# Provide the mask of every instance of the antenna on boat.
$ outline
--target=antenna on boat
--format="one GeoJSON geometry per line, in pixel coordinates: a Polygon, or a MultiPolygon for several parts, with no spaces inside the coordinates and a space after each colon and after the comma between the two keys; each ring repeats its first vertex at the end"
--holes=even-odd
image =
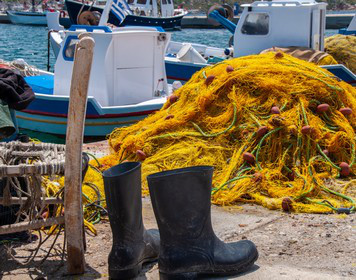
{"type": "Polygon", "coordinates": [[[99,22],[99,26],[105,26],[107,24],[109,16],[110,11],[112,6],[113,0],[107,0],[106,3],[105,7],[102,14],[99,22]]]}

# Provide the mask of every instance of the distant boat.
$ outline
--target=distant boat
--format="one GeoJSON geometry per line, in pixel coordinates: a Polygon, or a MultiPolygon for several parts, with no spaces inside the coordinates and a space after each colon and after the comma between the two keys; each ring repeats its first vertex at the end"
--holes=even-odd
{"type": "Polygon", "coordinates": [[[7,14],[9,19],[13,24],[34,25],[46,26],[47,24],[46,17],[46,13],[44,12],[21,11],[20,11],[7,11],[7,14]]]}
{"type": "Polygon", "coordinates": [[[8,11],[7,12],[8,17],[11,22],[11,23],[16,24],[31,25],[35,25],[46,26],[46,13],[42,11],[37,11],[36,9],[36,5],[35,0],[32,0],[32,6],[31,10],[26,10],[28,9],[27,4],[27,2],[24,3],[23,11],[12,10],[8,11]]]}
{"type": "MultiPolygon", "coordinates": [[[[274,0],[266,2],[257,1],[250,4],[242,5],[243,11],[236,26],[231,20],[233,15],[232,8],[225,5],[215,5],[210,8],[208,12],[209,19],[221,24],[232,33],[231,41],[232,46],[226,49],[213,48],[205,45],[175,42],[171,42],[167,47],[165,62],[168,81],[172,80],[187,81],[196,72],[205,67],[232,57],[241,57],[260,53],[262,51],[276,46],[283,47],[297,46],[297,47],[320,51],[324,50],[325,19],[326,3],[309,0],[285,1],[274,0]]],[[[356,87],[356,75],[351,71],[342,65],[326,65],[321,68],[325,68],[339,78],[356,87]]],[[[350,32],[355,29],[356,19],[354,18],[348,29],[350,32]]]]}
{"type": "MultiPolygon", "coordinates": [[[[174,9],[173,0],[128,0],[128,3],[122,0],[120,1],[114,1],[114,3],[120,2],[124,3],[121,10],[115,15],[113,11],[110,12],[108,22],[116,26],[158,26],[164,28],[164,30],[180,29],[182,17],[188,13],[182,9],[174,9]],[[158,8],[157,2],[160,2],[161,9],[158,8]]],[[[100,13],[98,19],[103,12],[105,6],[101,5],[89,5],[81,2],[70,0],[66,0],[65,2],[69,16],[71,20],[72,24],[88,24],[86,23],[78,22],[79,16],[87,11],[93,12],[94,16],[86,15],[86,20],[94,20],[97,15],[96,13],[100,13]]],[[[89,25],[97,25],[97,23],[89,25]]]]}
{"type": "MultiPolygon", "coordinates": [[[[275,1],[262,3],[258,2],[243,6],[244,8],[237,26],[227,19],[232,17],[233,9],[226,6],[214,5],[209,11],[209,17],[214,16],[224,23],[224,25],[233,35],[234,45],[227,49],[211,47],[206,45],[190,43],[170,42],[166,50],[165,65],[168,82],[178,81],[185,82],[189,80],[193,74],[203,68],[232,57],[238,57],[255,54],[274,46],[281,46],[283,47],[294,46],[322,51],[324,47],[325,19],[325,3],[320,3],[314,2],[306,3],[302,2],[293,4],[281,2],[275,1]],[[304,22],[300,19],[312,17],[313,21],[307,21],[297,26],[295,24],[296,21],[304,22]],[[261,18],[259,25],[255,17],[261,18]],[[224,14],[226,13],[227,18],[221,15],[219,11],[224,14]],[[289,36],[292,29],[294,36],[289,36]]],[[[356,86],[356,76],[348,69],[341,65],[328,65],[323,67],[344,81],[356,86]]],[[[51,44],[56,56],[60,53],[60,49],[64,38],[69,31],[63,29],[58,32],[52,32],[50,35],[51,44]]],[[[107,28],[105,18],[98,28],[107,28]]],[[[53,20],[50,22],[58,23],[58,15],[53,14],[53,20]]],[[[101,21],[107,14],[104,12],[101,21]]],[[[48,16],[52,17],[49,12],[48,16]]],[[[81,28],[89,28],[84,26],[81,28]]],[[[49,29],[60,30],[54,28],[49,29]]]]}
{"type": "Polygon", "coordinates": [[[355,14],[352,19],[348,27],[346,28],[339,29],[339,34],[348,35],[356,35],[356,14],[355,14]]]}

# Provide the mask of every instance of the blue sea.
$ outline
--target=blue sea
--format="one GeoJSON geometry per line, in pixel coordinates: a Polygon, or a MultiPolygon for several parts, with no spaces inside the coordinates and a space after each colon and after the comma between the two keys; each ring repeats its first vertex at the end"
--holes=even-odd
{"type": "MultiPolygon", "coordinates": [[[[48,32],[46,27],[28,26],[5,24],[0,24],[0,60],[11,61],[18,58],[22,58],[28,63],[46,71],[47,65],[47,44],[48,32]]],[[[228,43],[231,36],[230,32],[224,29],[182,29],[184,30],[172,32],[172,40],[182,42],[190,42],[223,48],[228,47],[228,43]]],[[[326,36],[329,36],[335,34],[337,30],[327,30],[326,36]]],[[[50,65],[53,66],[55,61],[51,50],[50,57],[50,65]]]]}

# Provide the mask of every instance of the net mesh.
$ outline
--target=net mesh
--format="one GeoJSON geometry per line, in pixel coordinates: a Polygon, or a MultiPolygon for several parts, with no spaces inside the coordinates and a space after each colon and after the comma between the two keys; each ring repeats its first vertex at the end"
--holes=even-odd
{"type": "Polygon", "coordinates": [[[198,165],[211,165],[215,168],[213,180],[212,202],[218,205],[230,205],[240,202],[251,202],[259,204],[270,209],[283,209],[287,211],[321,213],[348,208],[353,211],[353,199],[356,194],[355,171],[355,134],[356,90],[327,71],[312,64],[281,53],[268,53],[229,60],[203,69],[195,74],[186,84],[169,97],[162,109],[134,125],[115,129],[108,138],[113,153],[101,159],[99,168],[103,170],[125,160],[142,160],[142,178],[143,194],[148,195],[146,175],[165,170],[198,165]]]}
{"type": "Polygon", "coordinates": [[[354,73],[356,73],[356,36],[348,35],[344,35],[338,34],[325,38],[325,51],[332,55],[338,63],[344,64],[348,68],[354,73]]]}

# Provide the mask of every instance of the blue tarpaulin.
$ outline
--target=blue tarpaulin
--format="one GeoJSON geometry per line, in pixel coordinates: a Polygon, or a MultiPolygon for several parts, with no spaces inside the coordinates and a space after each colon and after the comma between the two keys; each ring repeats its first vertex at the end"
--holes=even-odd
{"type": "Polygon", "coordinates": [[[35,93],[49,94],[53,94],[54,82],[54,76],[48,75],[43,75],[39,76],[33,76],[25,77],[25,80],[35,93]]]}

